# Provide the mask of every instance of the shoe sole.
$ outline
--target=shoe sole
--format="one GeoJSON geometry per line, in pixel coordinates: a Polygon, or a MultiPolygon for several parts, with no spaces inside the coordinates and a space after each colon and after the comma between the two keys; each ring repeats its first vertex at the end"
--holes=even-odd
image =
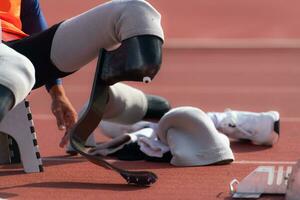
{"type": "Polygon", "coordinates": [[[74,150],[70,150],[68,151],[67,149],[66,153],[71,156],[76,156],[78,153],[74,150]]]}
{"type": "Polygon", "coordinates": [[[276,134],[280,135],[280,116],[279,112],[275,111],[268,111],[270,112],[266,112],[273,118],[274,122],[273,126],[273,130],[276,134]]]}
{"type": "Polygon", "coordinates": [[[274,123],[274,132],[276,132],[279,136],[280,134],[280,120],[276,121],[274,123]]]}

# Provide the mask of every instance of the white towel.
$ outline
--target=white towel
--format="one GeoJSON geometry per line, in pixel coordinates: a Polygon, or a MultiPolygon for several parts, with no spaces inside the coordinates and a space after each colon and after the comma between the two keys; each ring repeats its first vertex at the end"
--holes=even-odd
{"type": "Polygon", "coordinates": [[[151,127],[153,128],[141,128],[141,129],[131,133],[127,133],[123,135],[121,135],[105,143],[99,144],[93,149],[92,154],[96,154],[104,156],[106,156],[115,152],[121,149],[127,144],[134,142],[137,142],[140,147],[140,150],[144,153],[149,156],[156,157],[162,157],[164,153],[165,153],[170,150],[169,149],[165,144],[161,143],[157,137],[155,129],[155,127],[151,127]]]}

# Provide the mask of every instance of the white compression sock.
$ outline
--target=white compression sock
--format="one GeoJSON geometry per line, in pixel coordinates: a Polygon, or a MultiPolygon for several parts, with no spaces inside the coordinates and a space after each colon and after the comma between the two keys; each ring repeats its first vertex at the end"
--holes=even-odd
{"type": "Polygon", "coordinates": [[[125,124],[132,124],[137,122],[141,120],[145,116],[147,109],[147,100],[145,95],[142,91],[121,83],[118,83],[110,87],[109,92],[109,101],[106,108],[103,118],[104,119],[111,122],[115,122],[125,124]]]}
{"type": "Polygon", "coordinates": [[[0,42],[0,84],[8,88],[14,94],[15,100],[14,106],[21,102],[27,96],[31,90],[35,82],[35,71],[33,66],[31,62],[24,56],[0,42]]]}
{"type": "Polygon", "coordinates": [[[164,37],[163,31],[160,23],[161,17],[159,13],[147,2],[142,0],[114,0],[98,6],[82,14],[65,21],[59,26],[54,36],[51,51],[51,59],[59,70],[65,72],[74,72],[89,62],[97,56],[99,49],[103,48],[111,50],[117,48],[123,40],[140,35],[153,35],[163,39],[164,37]]]}

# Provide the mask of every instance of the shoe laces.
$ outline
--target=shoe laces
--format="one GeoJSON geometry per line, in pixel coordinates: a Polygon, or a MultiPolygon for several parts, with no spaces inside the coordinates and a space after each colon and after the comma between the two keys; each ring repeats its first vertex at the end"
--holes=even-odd
{"type": "Polygon", "coordinates": [[[221,122],[221,127],[224,128],[228,128],[228,127],[234,130],[236,130],[244,134],[249,137],[253,136],[256,133],[248,131],[244,128],[245,126],[243,125],[247,123],[246,121],[243,123],[238,123],[238,120],[236,114],[231,111],[230,109],[226,109],[227,113],[227,117],[223,120],[221,122]]]}

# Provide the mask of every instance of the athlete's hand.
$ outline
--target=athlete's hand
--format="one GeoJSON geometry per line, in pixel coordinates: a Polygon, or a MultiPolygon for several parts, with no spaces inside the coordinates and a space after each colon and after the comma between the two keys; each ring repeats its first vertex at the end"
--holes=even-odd
{"type": "MultiPolygon", "coordinates": [[[[52,103],[51,108],[52,112],[56,118],[57,124],[59,130],[65,131],[65,133],[69,132],[70,128],[76,123],[77,119],[77,113],[70,101],[66,95],[64,89],[62,85],[54,85],[49,91],[50,95],[52,99],[52,103]]],[[[65,146],[61,144],[60,146],[65,146]]]]}

